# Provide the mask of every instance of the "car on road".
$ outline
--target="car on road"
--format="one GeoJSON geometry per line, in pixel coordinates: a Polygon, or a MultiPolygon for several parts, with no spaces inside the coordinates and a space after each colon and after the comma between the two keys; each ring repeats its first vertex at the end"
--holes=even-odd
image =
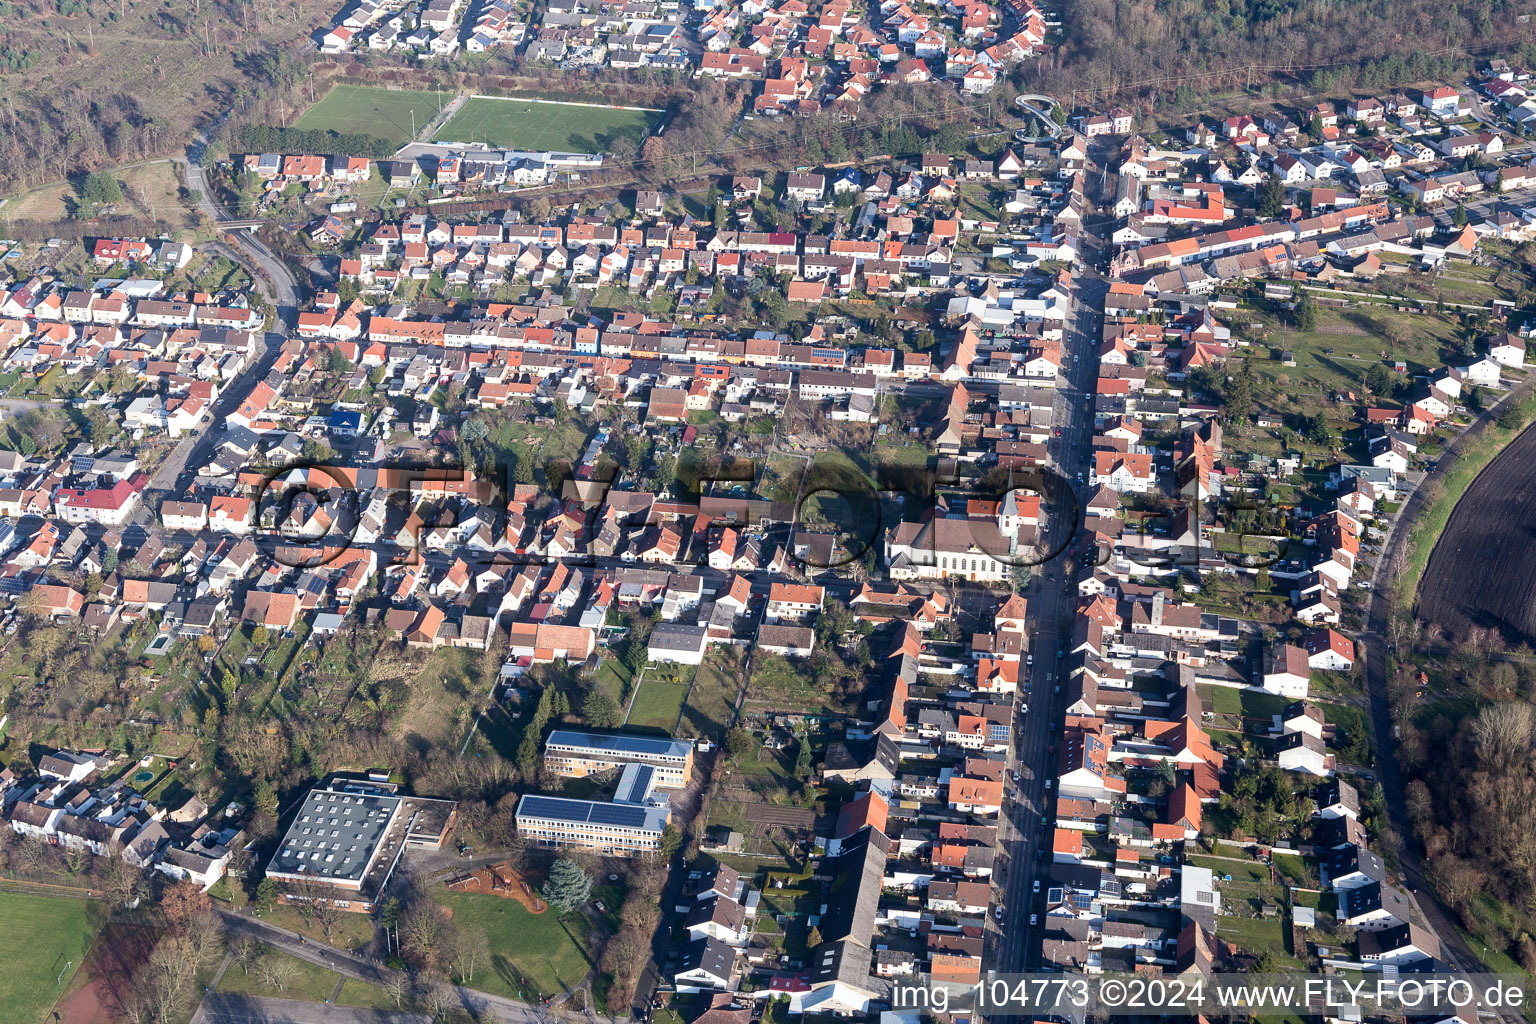
{"type": "Polygon", "coordinates": [[[1002,922],[1004,915],[1004,906],[999,905],[994,908],[996,920],[1000,923],[1002,922]]]}
{"type": "Polygon", "coordinates": [[[1041,815],[1040,821],[1042,828],[1049,827],[1049,817],[1046,815],[1041,815]]]}
{"type": "Polygon", "coordinates": [[[1031,914],[1030,919],[1030,926],[1033,927],[1038,925],[1038,914],[1031,914]]]}
{"type": "Polygon", "coordinates": [[[1038,894],[1041,890],[1041,884],[1038,878],[1033,881],[1033,893],[1038,894]]]}

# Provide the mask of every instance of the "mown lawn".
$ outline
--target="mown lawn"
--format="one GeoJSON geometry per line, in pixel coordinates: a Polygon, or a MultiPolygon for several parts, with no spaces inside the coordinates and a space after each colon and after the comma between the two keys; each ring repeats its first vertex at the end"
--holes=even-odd
{"type": "MultiPolygon", "coordinates": [[[[368,915],[348,913],[341,916],[333,931],[331,945],[348,950],[358,949],[370,942],[373,936],[373,921],[368,915]]],[[[280,904],[258,914],[261,919],[280,927],[297,932],[311,939],[324,942],[324,935],[318,926],[306,922],[292,905],[280,904]]]]}
{"type": "Polygon", "coordinates": [[[263,956],[275,958],[289,965],[291,976],[280,989],[267,980],[262,973],[260,961],[247,972],[233,963],[226,971],[219,986],[219,992],[262,997],[276,997],[317,1003],[328,1001],[340,980],[340,975],[335,972],[284,953],[273,950],[263,956]]]}
{"type": "Polygon", "coordinates": [[[676,727],[688,688],[687,684],[647,678],[636,693],[626,726],[653,728],[672,733],[676,727]]]}
{"type": "Polygon", "coordinates": [[[539,102],[523,99],[475,96],[468,99],[449,119],[436,135],[436,141],[467,143],[485,143],[491,146],[533,151],[605,152],[618,138],[628,138],[638,146],[662,119],[665,113],[640,110],[621,110],[610,107],[539,102]]]}
{"type": "Polygon", "coordinates": [[[1285,936],[1286,926],[1282,917],[1269,919],[1222,916],[1217,919],[1217,932],[1220,937],[1234,943],[1241,949],[1255,954],[1268,950],[1284,967],[1299,967],[1301,962],[1288,951],[1285,936]]]}
{"type": "Polygon", "coordinates": [[[68,989],[71,977],[80,966],[104,919],[99,906],[81,899],[0,893],[0,919],[6,926],[0,929],[0,962],[6,966],[0,974],[0,1016],[17,1024],[40,1024],[58,997],[68,989]]]}
{"type": "Polygon", "coordinates": [[[431,896],[451,912],[454,928],[484,934],[489,960],[468,983],[470,987],[512,998],[526,999],[548,997],[580,982],[594,966],[590,952],[591,923],[584,912],[562,916],[553,908],[540,915],[531,914],[514,899],[451,892],[438,886],[431,896]]]}
{"type": "Polygon", "coordinates": [[[292,125],[296,128],[334,131],[343,134],[360,133],[400,144],[410,141],[413,125],[418,131],[427,125],[451,96],[425,91],[399,90],[338,83],[292,125]]]}
{"type": "Polygon", "coordinates": [[[1252,317],[1272,327],[1254,350],[1253,368],[1259,376],[1276,384],[1278,393],[1295,398],[1321,399],[1337,389],[1360,393],[1362,380],[1370,365],[1399,358],[1407,363],[1410,375],[1425,372],[1443,363],[1443,349],[1455,341],[1457,326],[1439,316],[1401,312],[1385,307],[1339,307],[1319,305],[1315,330],[1302,332],[1289,328],[1289,314],[1262,313],[1252,317]],[[1265,357],[1280,349],[1294,353],[1295,366],[1284,366],[1279,360],[1265,357]]]}

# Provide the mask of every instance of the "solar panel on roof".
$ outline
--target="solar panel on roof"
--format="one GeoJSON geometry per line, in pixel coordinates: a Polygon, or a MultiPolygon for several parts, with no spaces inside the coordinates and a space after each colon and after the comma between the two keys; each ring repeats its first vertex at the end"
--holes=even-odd
{"type": "Polygon", "coordinates": [[[634,828],[644,827],[646,816],[644,808],[630,805],[592,804],[588,820],[594,823],[621,827],[634,828]]]}
{"type": "Polygon", "coordinates": [[[585,746],[600,749],[637,753],[681,755],[686,752],[687,743],[679,741],[622,734],[613,735],[559,730],[551,733],[547,742],[556,745],[585,746]]]}
{"type": "MultiPolygon", "coordinates": [[[[530,816],[556,818],[570,818],[573,812],[580,810],[582,802],[536,796],[525,796],[522,801],[519,810],[530,816]]],[[[583,814],[579,820],[586,820],[583,814]]]]}

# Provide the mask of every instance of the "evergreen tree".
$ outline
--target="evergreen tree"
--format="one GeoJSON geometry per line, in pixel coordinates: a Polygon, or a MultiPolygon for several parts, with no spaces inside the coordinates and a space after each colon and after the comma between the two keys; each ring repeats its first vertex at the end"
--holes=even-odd
{"type": "Polygon", "coordinates": [[[1329,444],[1331,440],[1331,434],[1326,415],[1319,413],[1308,419],[1307,436],[1308,440],[1315,444],[1324,445],[1329,444]]]}
{"type": "Polygon", "coordinates": [[[1223,394],[1226,418],[1230,423],[1246,419],[1252,413],[1256,383],[1251,363],[1245,359],[1240,370],[1226,382],[1223,394]]]}
{"type": "Polygon", "coordinates": [[[1171,789],[1176,783],[1176,777],[1172,762],[1164,760],[1159,763],[1159,776],[1171,789]]]}
{"type": "Polygon", "coordinates": [[[680,830],[669,822],[663,829],[659,853],[662,860],[670,860],[682,844],[683,836],[680,830]]]}
{"type": "Polygon", "coordinates": [[[616,728],[622,724],[622,712],[614,698],[601,689],[594,689],[583,702],[583,714],[589,725],[599,728],[608,729],[616,728]]]}
{"type": "Polygon", "coordinates": [[[809,780],[813,767],[812,753],[807,735],[802,734],[799,739],[797,756],[794,771],[795,778],[801,781],[809,780]]]}
{"type": "Polygon", "coordinates": [[[278,894],[276,882],[270,878],[263,878],[257,885],[253,905],[258,912],[264,912],[276,905],[278,894]]]}
{"type": "Polygon", "coordinates": [[[1315,331],[1317,324],[1317,307],[1315,298],[1308,291],[1302,291],[1294,309],[1297,329],[1306,332],[1315,331]]]}
{"type": "Polygon", "coordinates": [[[1275,217],[1283,210],[1286,200],[1286,192],[1284,182],[1277,176],[1272,175],[1264,184],[1261,192],[1257,210],[1259,216],[1266,219],[1275,217]]]}
{"type": "Polygon", "coordinates": [[[593,883],[591,876],[575,861],[564,856],[555,861],[540,892],[546,902],[566,913],[572,912],[583,906],[589,899],[593,883]]]}
{"type": "Polygon", "coordinates": [[[119,182],[108,172],[91,172],[85,176],[80,185],[80,196],[83,201],[91,205],[114,203],[121,201],[123,197],[119,182]]]}
{"type": "Polygon", "coordinates": [[[1389,394],[1393,384],[1391,371],[1383,363],[1375,363],[1368,370],[1366,376],[1366,386],[1373,394],[1380,395],[1389,394]]]}
{"type": "Polygon", "coordinates": [[[728,754],[731,758],[739,758],[750,752],[754,745],[752,734],[744,728],[736,727],[728,731],[725,741],[725,747],[728,754]]]}

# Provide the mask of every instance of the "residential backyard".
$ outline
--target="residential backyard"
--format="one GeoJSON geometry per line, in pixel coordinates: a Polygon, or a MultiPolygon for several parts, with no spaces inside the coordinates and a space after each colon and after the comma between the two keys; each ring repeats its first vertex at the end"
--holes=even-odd
{"type": "Polygon", "coordinates": [[[652,728],[671,733],[676,727],[688,689],[687,683],[647,677],[636,693],[626,725],[630,727],[652,728]]]}

